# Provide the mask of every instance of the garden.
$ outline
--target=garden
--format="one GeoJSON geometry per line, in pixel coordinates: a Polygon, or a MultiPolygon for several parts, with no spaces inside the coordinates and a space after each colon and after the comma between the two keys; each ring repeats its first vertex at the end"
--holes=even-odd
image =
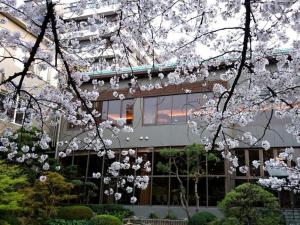
{"type": "MultiPolygon", "coordinates": [[[[35,178],[33,171],[4,161],[0,161],[0,191],[1,195],[0,202],[0,225],[91,225],[110,225],[135,224],[135,221],[143,221],[142,218],[134,217],[134,213],[121,205],[100,205],[84,204],[78,205],[71,203],[80,197],[74,188],[74,184],[57,172],[49,172],[45,173],[45,180],[35,178]]],[[[218,218],[210,212],[200,211],[191,216],[189,220],[182,221],[182,224],[193,225],[246,225],[250,224],[255,225],[285,224],[281,214],[278,200],[274,195],[263,188],[255,184],[246,183],[237,187],[227,194],[223,200],[219,202],[218,207],[224,214],[224,218],[218,218]]],[[[161,225],[163,221],[169,221],[165,224],[172,224],[172,220],[178,221],[176,215],[171,212],[164,218],[160,218],[154,213],[150,213],[146,221],[156,225],[159,220],[161,225]]]]}

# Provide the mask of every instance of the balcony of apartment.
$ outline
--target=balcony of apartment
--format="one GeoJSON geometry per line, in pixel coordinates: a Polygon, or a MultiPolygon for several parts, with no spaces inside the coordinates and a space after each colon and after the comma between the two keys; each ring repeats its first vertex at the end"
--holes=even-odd
{"type": "Polygon", "coordinates": [[[117,30],[117,24],[112,22],[110,26],[105,26],[105,30],[97,27],[96,28],[92,26],[87,26],[82,29],[76,31],[63,33],[61,35],[61,39],[71,39],[86,40],[90,40],[88,39],[95,36],[100,37],[98,36],[105,38],[103,37],[107,37],[111,36],[111,34],[117,30]]]}
{"type": "Polygon", "coordinates": [[[73,20],[71,19],[79,20],[90,17],[91,16],[96,14],[105,16],[112,15],[116,14],[116,12],[119,8],[119,1],[115,0],[110,0],[112,1],[106,1],[106,3],[101,1],[101,6],[100,3],[95,3],[91,1],[89,1],[84,9],[80,13],[74,13],[74,10],[78,8],[79,1],[72,2],[61,10],[62,18],[66,20],[73,20]]]}

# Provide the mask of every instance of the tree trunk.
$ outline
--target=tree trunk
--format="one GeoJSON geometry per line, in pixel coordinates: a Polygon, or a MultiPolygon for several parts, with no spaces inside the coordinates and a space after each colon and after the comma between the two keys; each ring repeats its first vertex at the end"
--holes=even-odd
{"type": "Polygon", "coordinates": [[[178,181],[180,184],[180,196],[181,204],[184,209],[187,215],[189,221],[190,219],[189,207],[188,202],[185,194],[186,192],[186,191],[183,185],[182,181],[179,176],[178,168],[174,159],[174,165],[176,168],[176,177],[178,181]]]}
{"type": "Polygon", "coordinates": [[[196,203],[196,212],[199,212],[200,210],[200,197],[198,193],[198,187],[199,177],[197,176],[196,175],[194,188],[196,203]]]}

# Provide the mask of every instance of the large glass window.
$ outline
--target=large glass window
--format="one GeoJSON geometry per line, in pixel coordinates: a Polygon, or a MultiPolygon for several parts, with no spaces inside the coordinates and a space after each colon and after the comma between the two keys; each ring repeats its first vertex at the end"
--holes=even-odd
{"type": "Polygon", "coordinates": [[[173,95],[172,113],[172,123],[179,123],[186,122],[186,104],[187,96],[185,95],[175,95],[174,97],[173,95]]]}
{"type": "Polygon", "coordinates": [[[157,102],[157,97],[152,97],[154,98],[145,98],[144,101],[144,110],[143,123],[146,124],[155,124],[156,120],[157,102]]]}
{"type": "Polygon", "coordinates": [[[122,103],[122,106],[121,117],[125,119],[126,120],[126,124],[132,124],[133,120],[133,112],[134,100],[132,99],[128,100],[124,100],[122,103]]]}
{"type": "Polygon", "coordinates": [[[180,177],[180,182],[176,177],[172,177],[170,181],[170,205],[181,205],[181,196],[180,198],[181,192],[180,183],[181,181],[185,191],[184,195],[187,199],[187,193],[188,187],[187,178],[185,177],[180,177]]]}
{"type": "MultiPolygon", "coordinates": [[[[243,166],[248,166],[245,163],[245,150],[243,149],[238,149],[240,150],[235,150],[235,155],[237,156],[240,167],[243,166]]],[[[236,175],[239,176],[246,176],[246,173],[240,171],[239,166],[236,171],[236,175]]]]}
{"type": "Polygon", "coordinates": [[[198,109],[204,105],[208,98],[209,98],[213,95],[208,92],[206,93],[198,93],[177,95],[150,97],[144,98],[144,109],[143,120],[145,125],[156,124],[174,124],[183,123],[187,121],[187,114],[198,109]]]}
{"type": "Polygon", "coordinates": [[[252,165],[252,162],[255,160],[259,161],[259,151],[261,150],[255,149],[249,149],[249,161],[250,175],[253,176],[260,176],[260,167],[256,168],[252,165]]]}
{"type": "Polygon", "coordinates": [[[108,120],[116,121],[117,120],[121,118],[120,112],[121,108],[121,101],[117,100],[115,101],[109,101],[108,110],[108,120]]]}
{"type": "Polygon", "coordinates": [[[153,186],[152,195],[152,205],[168,205],[169,201],[169,177],[161,177],[163,178],[157,177],[153,177],[153,183],[152,188],[153,186]]]}
{"type": "Polygon", "coordinates": [[[199,198],[199,205],[202,206],[206,206],[207,204],[207,191],[206,178],[200,178],[199,177],[197,186],[195,184],[195,178],[191,177],[192,178],[189,178],[189,189],[188,195],[189,201],[189,205],[194,206],[196,205],[196,200],[195,191],[196,187],[197,187],[197,191],[199,198]]]}
{"type": "Polygon", "coordinates": [[[158,97],[157,116],[157,123],[160,124],[170,124],[171,122],[171,114],[172,100],[172,96],[161,96],[163,97],[158,97]]]}
{"type": "Polygon", "coordinates": [[[133,110],[134,105],[134,101],[133,99],[129,99],[127,100],[122,100],[124,101],[119,100],[103,101],[102,106],[102,120],[110,120],[115,121],[121,118],[122,118],[126,120],[126,124],[132,124],[134,115],[133,110]]]}
{"type": "Polygon", "coordinates": [[[225,179],[222,177],[218,177],[220,178],[208,178],[208,205],[211,206],[216,206],[220,200],[221,201],[224,198],[225,194],[225,179]]]}
{"type": "Polygon", "coordinates": [[[189,94],[187,97],[187,108],[188,112],[194,111],[198,109],[199,109],[201,98],[201,93],[192,93],[194,94],[189,94]]]}

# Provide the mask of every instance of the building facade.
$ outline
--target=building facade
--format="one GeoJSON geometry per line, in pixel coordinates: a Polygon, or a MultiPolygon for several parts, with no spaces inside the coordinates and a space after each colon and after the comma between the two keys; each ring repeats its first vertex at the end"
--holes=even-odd
{"type": "Polygon", "coordinates": [[[74,53],[91,64],[87,71],[96,70],[103,70],[107,68],[125,67],[130,66],[135,66],[155,63],[159,63],[159,59],[158,55],[154,53],[148,42],[145,40],[139,42],[131,32],[120,27],[119,18],[119,9],[120,5],[118,1],[110,1],[106,3],[102,2],[99,6],[95,7],[95,1],[87,2],[85,9],[80,9],[80,2],[76,0],[68,4],[63,4],[57,7],[58,15],[64,20],[66,24],[70,24],[76,29],[68,30],[61,34],[62,41],[67,40],[78,41],[78,47],[70,49],[74,53]],[[114,40],[117,36],[122,43],[116,44],[114,40]]]}
{"type": "MultiPolygon", "coordinates": [[[[100,79],[108,83],[111,77],[120,77],[130,71],[131,75],[139,78],[140,87],[145,87],[133,94],[128,91],[128,79],[121,80],[118,92],[124,94],[125,99],[121,100],[113,96],[113,91],[107,86],[95,104],[96,109],[102,113],[102,120],[110,120],[115,121],[120,118],[124,118],[127,124],[134,128],[134,132],[126,135],[122,134],[113,142],[112,149],[117,152],[131,148],[136,150],[138,156],[142,156],[153,164],[148,188],[143,191],[135,190],[135,194],[138,198],[138,205],[144,209],[132,206],[141,215],[146,216],[144,212],[155,211],[159,213],[164,212],[171,208],[180,214],[180,193],[178,180],[175,174],[161,172],[156,165],[160,162],[166,165],[171,163],[169,159],[163,158],[160,154],[161,149],[169,148],[183,150],[185,146],[200,142],[200,137],[194,134],[188,126],[188,119],[192,112],[203,105],[206,101],[212,97],[212,89],[214,84],[219,83],[223,85],[228,85],[218,78],[223,69],[215,71],[216,75],[206,81],[187,82],[179,85],[172,85],[162,88],[149,88],[149,70],[152,76],[151,83],[162,82],[159,74],[166,76],[177,68],[171,65],[162,70],[157,67],[147,66],[124,69],[119,73],[112,71],[103,71],[91,73],[92,79],[100,79]],[[184,93],[188,89],[191,93],[184,93]]],[[[256,183],[259,178],[268,176],[268,172],[261,167],[255,168],[252,164],[252,160],[258,160],[262,166],[268,159],[278,157],[283,148],[293,146],[298,156],[300,152],[299,145],[293,137],[286,133],[282,120],[273,119],[272,128],[265,133],[266,139],[270,141],[272,149],[267,151],[260,148],[251,148],[243,146],[232,150],[232,154],[238,157],[240,165],[246,165],[249,169],[245,174],[238,170],[234,173],[229,173],[229,162],[223,159],[219,151],[212,151],[221,160],[204,162],[204,171],[200,176],[198,191],[200,198],[200,205],[214,211],[218,202],[223,199],[226,193],[236,186],[245,182],[256,183]]],[[[93,152],[84,150],[74,152],[63,160],[64,165],[73,165],[77,167],[76,178],[86,182],[94,182],[99,188],[95,196],[89,199],[89,203],[106,203],[129,204],[129,196],[116,201],[103,194],[103,181],[92,177],[92,173],[104,169],[103,160],[93,152]]],[[[195,178],[189,173],[189,160],[183,160],[179,167],[187,169],[180,172],[180,177],[187,191],[187,197],[191,210],[195,209],[196,203],[194,193],[195,178]]],[[[282,207],[300,207],[300,199],[298,195],[283,191],[281,192],[274,192],[280,200],[282,207]]],[[[247,126],[247,130],[258,136],[263,133],[265,124],[270,112],[266,111],[261,113],[251,125],[247,126]]],[[[70,126],[64,121],[61,127],[61,141],[79,133],[80,127],[70,126]]],[[[231,133],[232,137],[240,135],[234,128],[231,133]]],[[[92,89],[92,84],[85,84],[85,89],[92,89]]]]}
{"type": "MultiPolygon", "coordinates": [[[[10,48],[6,46],[0,45],[0,71],[0,82],[1,82],[13,75],[23,70],[24,65],[22,62],[26,56],[24,52],[21,47],[15,46],[14,48],[10,48]]],[[[48,68],[42,71],[38,69],[38,63],[34,64],[36,65],[31,66],[30,71],[27,72],[36,75],[31,77],[27,76],[25,78],[22,87],[25,90],[31,90],[37,86],[42,88],[46,85],[56,86],[58,81],[54,78],[56,73],[54,69],[48,68]]],[[[1,30],[5,31],[6,30],[13,33],[20,35],[22,41],[34,43],[36,40],[37,36],[31,32],[23,21],[5,12],[1,11],[0,14],[0,20],[4,20],[7,21],[3,24],[1,24],[1,30]]],[[[8,118],[0,118],[0,132],[6,127],[10,127],[14,129],[20,128],[25,114],[16,109],[7,113],[8,118]]],[[[3,101],[7,92],[6,88],[1,84],[0,91],[0,113],[5,110],[3,106],[3,101]]],[[[46,49],[47,47],[47,42],[51,40],[47,39],[41,43],[41,48],[46,49]]]]}

